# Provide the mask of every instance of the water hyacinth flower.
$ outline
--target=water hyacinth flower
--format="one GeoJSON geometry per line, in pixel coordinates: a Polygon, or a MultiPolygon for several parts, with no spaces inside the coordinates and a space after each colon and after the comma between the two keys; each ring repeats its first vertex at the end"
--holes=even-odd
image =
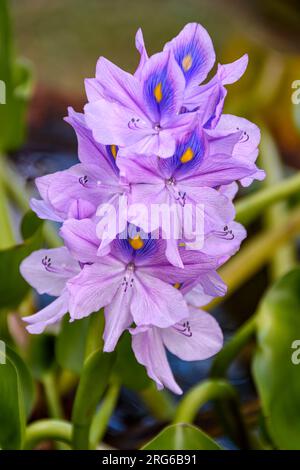
{"type": "Polygon", "coordinates": [[[153,239],[146,235],[141,236],[135,231],[125,239],[119,238],[113,241],[109,247],[109,252],[104,256],[97,256],[99,241],[96,237],[95,224],[89,220],[67,220],[61,230],[61,234],[73,257],[86,264],[79,275],[69,281],[67,285],[70,295],[70,302],[69,306],[71,318],[81,318],[105,306],[106,324],[104,334],[106,352],[113,350],[122,332],[134,322],[137,325],[155,325],[159,327],[167,327],[188,316],[187,306],[182,292],[173,286],[195,278],[198,283],[200,278],[207,273],[215,270],[218,266],[217,258],[199,252],[195,254],[183,249],[181,254],[184,265],[184,269],[173,267],[167,260],[164,254],[165,250],[165,241],[153,239]]]}
{"type": "Polygon", "coordinates": [[[178,241],[185,225],[185,236],[189,248],[195,247],[200,250],[203,242],[199,234],[195,232],[196,218],[201,216],[205,219],[203,229],[206,236],[218,232],[228,225],[234,219],[234,208],[229,199],[217,189],[221,186],[230,185],[235,181],[249,177],[257,172],[255,164],[237,156],[232,155],[235,147],[240,140],[241,132],[235,132],[224,137],[211,138],[202,131],[195,129],[192,133],[188,134],[177,143],[175,154],[167,159],[161,159],[156,156],[141,156],[119,157],[117,163],[120,169],[120,173],[130,184],[131,189],[129,196],[130,203],[144,203],[149,209],[144,224],[141,216],[140,223],[145,231],[148,223],[152,230],[156,230],[155,222],[160,227],[166,224],[165,217],[151,219],[150,209],[156,204],[162,208],[165,204],[169,207],[176,205],[176,209],[172,216],[174,229],[171,236],[167,240],[167,256],[170,262],[175,265],[182,266],[178,251],[178,241]],[[188,234],[185,223],[186,208],[190,203],[193,220],[188,234]],[[203,205],[203,215],[199,214],[197,205],[203,205]]]}
{"type": "Polygon", "coordinates": [[[204,360],[216,354],[221,348],[223,344],[223,334],[216,320],[206,312],[198,308],[208,304],[212,299],[226,294],[227,287],[216,272],[212,271],[203,275],[198,279],[176,284],[176,288],[180,289],[188,305],[189,317],[167,328],[159,328],[151,326],[130,328],[130,332],[132,336],[132,347],[138,362],[146,367],[148,375],[155,381],[159,391],[165,387],[177,394],[183,393],[175,380],[166,355],[166,349],[181,359],[187,361],[204,360]]]}
{"type": "Polygon", "coordinates": [[[260,142],[260,129],[253,123],[244,118],[226,114],[221,115],[217,125],[214,129],[206,129],[206,133],[212,137],[212,139],[226,136],[232,132],[241,132],[241,136],[239,140],[235,145],[232,152],[232,156],[246,162],[253,167],[254,171],[253,173],[240,179],[240,183],[244,186],[249,186],[255,179],[261,181],[265,178],[265,172],[254,165],[259,153],[258,146],[260,142]]]}
{"type": "Polygon", "coordinates": [[[184,89],[185,84],[183,75],[171,52],[166,51],[157,54],[147,60],[138,78],[122,70],[104,58],[100,58],[97,65],[96,79],[94,87],[98,89],[99,96],[92,95],[92,100],[86,105],[84,110],[87,124],[92,130],[95,139],[107,145],[118,144],[120,154],[129,154],[133,151],[140,154],[156,154],[163,158],[169,157],[174,153],[176,140],[176,136],[184,133],[190,128],[196,117],[194,113],[184,114],[179,114],[183,105],[184,89]]]}
{"type": "Polygon", "coordinates": [[[155,154],[163,158],[169,157],[174,154],[177,136],[182,134],[190,128],[197,117],[195,113],[181,113],[185,106],[185,95],[188,88],[203,81],[214,64],[215,56],[212,43],[207,32],[201,25],[191,24],[185,27],[181,35],[165,46],[164,51],[148,58],[141,31],[139,30],[136,37],[136,45],[141,55],[140,63],[136,73],[132,75],[120,69],[103,57],[98,60],[95,79],[86,80],[86,89],[89,101],[85,108],[86,119],[93,132],[95,139],[106,144],[116,144],[120,146],[120,155],[128,155],[132,152],[147,155],[155,154]]]}
{"type": "Polygon", "coordinates": [[[47,326],[58,322],[69,311],[71,321],[85,317],[103,308],[105,320],[103,337],[105,352],[113,351],[123,332],[129,330],[132,337],[132,347],[138,362],[144,365],[159,389],[167,387],[175,393],[181,393],[167,361],[166,350],[185,360],[201,360],[217,353],[222,346],[222,333],[214,318],[200,309],[216,297],[225,295],[226,287],[216,270],[237,252],[246,235],[245,229],[234,220],[235,213],[233,202],[239,183],[247,187],[254,179],[262,180],[265,174],[255,165],[261,133],[256,125],[243,118],[222,113],[227,91],[226,86],[239,80],[245,71],[248,61],[247,54],[229,64],[219,64],[213,77],[204,83],[215,62],[215,54],[212,42],[207,32],[200,24],[192,23],[185,26],[181,32],[164,46],[163,51],[148,57],[141,29],[136,34],[136,47],[140,55],[140,61],[134,75],[124,71],[103,57],[98,60],[95,78],[86,80],[87,103],[82,114],[69,109],[68,121],[77,134],[79,163],[69,169],[38,178],[36,183],[42,199],[31,200],[31,206],[40,218],[61,222],[60,234],[65,245],[57,249],[36,251],[21,263],[21,274],[39,292],[57,297],[50,305],[34,315],[24,318],[30,333],[41,333],[47,326]],[[171,232],[167,237],[163,219],[151,220],[153,206],[174,208],[171,232]],[[109,207],[108,216],[122,219],[109,238],[104,237],[102,208],[109,207]],[[127,200],[130,205],[142,205],[145,211],[134,220],[122,210],[127,200]],[[186,228],[185,219],[187,206],[192,209],[188,219],[191,224],[186,228]],[[196,225],[200,215],[204,225],[196,225]]]}
{"type": "Polygon", "coordinates": [[[133,152],[137,154],[150,155],[154,154],[162,158],[166,158],[174,154],[177,138],[184,134],[197,123],[200,127],[214,128],[220,118],[226,94],[225,85],[233,83],[243,75],[249,60],[246,55],[231,64],[219,65],[216,76],[207,84],[198,86],[206,77],[215,62],[215,55],[212,43],[206,30],[200,25],[193,23],[186,26],[178,36],[166,44],[163,51],[148,58],[141,31],[137,32],[136,45],[141,55],[140,63],[136,72],[132,75],[120,69],[103,57],[98,60],[95,79],[86,80],[86,89],[89,101],[85,108],[86,121],[93,131],[95,139],[106,144],[116,144],[120,146],[120,155],[129,155],[133,152]]]}
{"type": "Polygon", "coordinates": [[[87,126],[83,114],[74,112],[70,107],[69,115],[66,119],[72,126],[76,133],[78,141],[78,154],[80,163],[67,170],[56,172],[36,179],[36,185],[43,200],[31,199],[31,207],[39,217],[60,222],[69,218],[83,219],[94,216],[98,207],[102,203],[108,203],[117,208],[119,198],[126,194],[128,187],[125,181],[120,178],[119,170],[116,164],[117,146],[105,146],[98,143],[93,139],[92,132],[87,126]]]}

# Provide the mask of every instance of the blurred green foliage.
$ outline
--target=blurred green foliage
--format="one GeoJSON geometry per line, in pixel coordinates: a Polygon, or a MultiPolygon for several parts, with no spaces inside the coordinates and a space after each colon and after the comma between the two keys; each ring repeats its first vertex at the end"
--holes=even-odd
{"type": "Polygon", "coordinates": [[[167,427],[152,440],[142,448],[145,450],[196,450],[222,450],[222,448],[212,439],[197,427],[189,424],[175,424],[167,427]]]}
{"type": "Polygon", "coordinates": [[[73,434],[73,441],[74,449],[89,449],[90,430],[93,418],[98,404],[104,393],[107,386],[115,359],[115,353],[106,354],[100,349],[91,354],[85,362],[78,388],[76,394],[72,414],[72,421],[74,429],[73,434]]]}
{"type": "MultiPolygon", "coordinates": [[[[299,57],[293,54],[300,49],[294,40],[298,35],[299,5],[292,1],[282,2],[275,0],[229,2],[202,0],[177,1],[99,0],[51,0],[11,0],[12,12],[17,28],[16,43],[36,64],[41,82],[56,88],[83,93],[83,78],[93,74],[98,55],[104,55],[126,69],[133,70],[138,62],[134,45],[134,34],[139,26],[143,27],[150,53],[160,49],[163,43],[175,35],[186,22],[195,21],[203,23],[211,34],[217,49],[219,61],[230,62],[247,51],[251,57],[247,74],[232,90],[226,103],[226,111],[262,121],[276,137],[274,149],[290,160],[293,166],[300,167],[299,106],[291,103],[291,83],[300,77],[299,57]],[[233,5],[238,6],[234,21],[223,13],[233,5]],[[254,20],[248,21],[248,12],[254,20]],[[244,33],[245,18],[248,23],[244,33]]],[[[73,433],[73,448],[89,448],[92,425],[97,408],[102,406],[104,423],[93,445],[102,439],[118,396],[118,388],[123,385],[148,398],[149,409],[157,411],[163,402],[157,399],[159,393],[149,387],[150,381],[143,367],[137,363],[132,352],[129,334],[124,334],[114,355],[101,352],[103,314],[99,312],[90,317],[71,323],[67,317],[62,321],[60,331],[29,338],[18,338],[19,332],[11,337],[8,326],[6,333],[18,354],[7,347],[6,364],[0,366],[0,448],[17,450],[23,446],[25,427],[34,402],[34,388],[31,376],[43,384],[48,403],[48,415],[64,412],[60,402],[60,386],[66,378],[65,371],[71,371],[71,381],[64,384],[64,390],[73,393],[78,385],[72,411],[72,423],[49,421],[49,438],[60,437],[70,444],[70,426],[73,433]],[[110,397],[109,388],[113,385],[117,389],[110,397]]],[[[300,329],[300,272],[298,268],[274,283],[263,299],[256,317],[250,321],[242,336],[236,333],[227,349],[230,353],[225,359],[225,371],[243,348],[256,335],[257,344],[253,348],[253,375],[261,401],[264,431],[268,439],[268,448],[300,449],[300,378],[297,367],[292,361],[292,347],[300,329]]],[[[19,147],[24,141],[27,105],[32,91],[32,73],[27,63],[16,58],[6,0],[0,0],[0,78],[6,85],[6,105],[0,105],[0,153],[8,152],[19,147]]],[[[19,263],[43,243],[42,222],[30,211],[23,220],[21,227],[23,243],[0,251],[0,306],[6,313],[1,317],[6,321],[13,309],[19,309],[30,289],[19,273],[19,263]]],[[[143,448],[148,450],[221,449],[219,445],[199,428],[184,422],[167,427],[143,448]]],[[[217,396],[234,427],[242,418],[238,400],[234,401],[229,415],[225,392],[217,396]]],[[[42,426],[41,439],[47,439],[47,424],[44,420],[35,427],[42,426]]],[[[256,270],[261,269],[266,261],[256,253],[256,270]]],[[[255,434],[259,425],[250,423],[249,434],[255,434]]],[[[265,444],[253,438],[253,448],[261,448],[265,444]]],[[[167,415],[161,410],[159,417],[163,422],[167,415]]],[[[203,404],[212,399],[208,391],[203,404]]],[[[245,263],[245,274],[249,275],[249,264],[245,263]]],[[[250,197],[243,205],[251,208],[250,197]]],[[[33,442],[39,443],[38,431],[33,442]]],[[[279,252],[279,241],[273,251],[279,252]]],[[[225,389],[230,386],[224,377],[225,389]]],[[[257,218],[257,206],[252,217],[257,218]]],[[[174,411],[172,400],[168,406],[174,411]]]]}
{"type": "Polygon", "coordinates": [[[28,101],[31,95],[32,87],[32,72],[29,63],[15,58],[14,48],[7,4],[6,0],[1,0],[0,5],[0,80],[4,83],[5,97],[5,103],[0,105],[0,126],[1,130],[0,137],[0,152],[5,152],[17,149],[24,141],[26,125],[26,113],[28,101]]]}
{"type": "Polygon", "coordinates": [[[284,450],[300,450],[300,422],[299,418],[300,406],[300,375],[297,363],[292,361],[293,350],[292,346],[295,340],[299,339],[300,325],[300,269],[297,268],[286,275],[273,285],[262,300],[257,317],[257,347],[253,361],[253,374],[261,398],[263,411],[269,433],[277,447],[284,450]]]}
{"type": "Polygon", "coordinates": [[[17,353],[6,346],[6,351],[0,351],[1,358],[0,377],[0,449],[15,450],[21,448],[23,443],[26,422],[32,408],[34,397],[34,387],[30,373],[24,362],[17,353]]]}
{"type": "Polygon", "coordinates": [[[29,212],[25,217],[23,221],[24,235],[24,242],[5,250],[0,250],[0,277],[1,281],[0,286],[0,308],[13,308],[18,306],[28,292],[30,288],[20,273],[20,263],[33,251],[40,248],[43,240],[42,233],[42,228],[43,222],[35,216],[34,212],[29,212]]]}
{"type": "Polygon", "coordinates": [[[117,355],[114,371],[117,375],[124,386],[130,389],[135,390],[141,390],[145,388],[150,386],[151,382],[146,372],[145,368],[138,363],[135,358],[131,345],[131,338],[129,333],[125,332],[120,341],[116,349],[117,355]]]}
{"type": "Polygon", "coordinates": [[[83,366],[86,353],[87,339],[91,318],[89,317],[78,320],[71,323],[68,315],[63,318],[60,331],[57,337],[55,345],[55,351],[57,362],[64,369],[66,369],[80,375],[83,366]]]}

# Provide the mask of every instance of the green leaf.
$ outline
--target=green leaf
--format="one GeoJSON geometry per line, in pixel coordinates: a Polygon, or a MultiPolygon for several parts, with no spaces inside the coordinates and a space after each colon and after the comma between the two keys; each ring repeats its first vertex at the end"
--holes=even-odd
{"type": "Polygon", "coordinates": [[[55,339],[54,335],[45,333],[42,335],[31,335],[29,348],[26,360],[35,379],[41,380],[48,371],[54,366],[55,362],[55,356],[54,352],[55,344],[55,339]]]}
{"type": "Polygon", "coordinates": [[[11,28],[7,2],[6,0],[1,0],[0,5],[0,73],[1,87],[5,86],[5,103],[0,105],[0,126],[1,130],[0,139],[0,151],[4,152],[16,149],[23,143],[25,134],[26,124],[26,114],[28,102],[32,92],[33,81],[31,68],[27,62],[16,60],[13,48],[11,28]]]}
{"type": "Polygon", "coordinates": [[[72,421],[74,426],[73,443],[75,449],[89,449],[89,433],[92,420],[96,410],[97,405],[105,391],[108,383],[115,357],[115,353],[103,353],[100,349],[91,354],[86,361],[81,376],[76,395],[72,413],[72,421]]]}
{"type": "Polygon", "coordinates": [[[278,281],[266,294],[259,308],[257,316],[257,349],[253,361],[253,374],[259,393],[269,433],[277,447],[288,450],[300,450],[300,365],[292,363],[292,356],[298,353],[293,347],[299,348],[300,342],[295,344],[295,340],[300,340],[300,268],[290,272],[278,281]]]}
{"type": "Polygon", "coordinates": [[[56,341],[55,350],[57,361],[62,368],[67,369],[79,375],[81,373],[84,361],[86,349],[87,337],[89,329],[90,317],[70,322],[68,316],[64,316],[61,326],[61,330],[56,341]]]}
{"type": "Polygon", "coordinates": [[[156,436],[156,437],[143,447],[143,450],[223,450],[218,444],[201,430],[195,426],[188,424],[180,423],[178,424],[168,426],[156,436]]]}
{"type": "Polygon", "coordinates": [[[25,240],[31,237],[41,228],[42,222],[33,211],[29,210],[24,216],[21,222],[21,234],[24,240],[25,240]]]}
{"type": "Polygon", "coordinates": [[[34,398],[34,391],[32,379],[25,364],[15,351],[6,346],[6,350],[0,349],[0,443],[0,448],[16,450],[21,448],[24,436],[26,422],[26,418],[30,413],[34,398]]]}
{"type": "Polygon", "coordinates": [[[83,367],[85,358],[95,351],[103,348],[103,340],[102,338],[104,326],[104,318],[103,309],[98,312],[95,312],[85,318],[71,322],[68,316],[64,317],[62,322],[61,329],[56,341],[55,349],[57,361],[62,368],[67,369],[79,375],[80,375],[83,367]]]}
{"type": "Polygon", "coordinates": [[[27,222],[26,234],[31,236],[25,239],[23,243],[4,250],[0,250],[0,308],[14,308],[18,306],[27,293],[30,287],[23,278],[20,273],[20,262],[24,259],[33,251],[41,247],[42,239],[42,221],[40,221],[38,229],[36,225],[31,231],[27,222]]]}
{"type": "Polygon", "coordinates": [[[118,344],[116,351],[117,351],[117,357],[114,369],[115,374],[119,377],[120,382],[126,387],[135,390],[140,390],[144,389],[149,386],[151,382],[148,376],[144,367],[138,363],[136,359],[132,350],[131,343],[131,338],[129,333],[125,332],[122,337],[118,344]]]}
{"type": "Polygon", "coordinates": [[[7,349],[6,354],[8,354],[10,358],[14,363],[18,371],[23,396],[24,400],[25,413],[26,417],[29,417],[32,411],[34,403],[35,395],[35,390],[33,381],[31,373],[29,369],[23,360],[14,350],[10,348],[5,348],[7,349]]]}

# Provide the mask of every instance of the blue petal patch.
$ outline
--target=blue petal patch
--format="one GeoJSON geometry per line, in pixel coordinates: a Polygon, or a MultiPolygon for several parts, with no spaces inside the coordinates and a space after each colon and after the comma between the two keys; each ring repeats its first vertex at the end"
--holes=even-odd
{"type": "Polygon", "coordinates": [[[136,260],[148,258],[153,256],[156,252],[158,248],[157,245],[157,240],[151,238],[151,234],[147,234],[141,229],[130,224],[128,224],[127,233],[125,234],[120,234],[117,239],[113,241],[113,247],[112,254],[115,254],[118,258],[118,252],[121,258],[127,262],[133,262],[136,260]]]}
{"type": "Polygon", "coordinates": [[[173,100],[174,94],[173,85],[168,75],[168,67],[167,65],[160,70],[158,69],[149,75],[144,84],[144,88],[143,90],[145,99],[152,115],[153,115],[158,123],[159,123],[162,114],[168,111],[173,105],[173,100]]]}
{"type": "Polygon", "coordinates": [[[174,50],[174,54],[175,58],[181,69],[185,77],[187,84],[201,69],[205,63],[206,59],[203,55],[202,51],[199,49],[199,45],[195,36],[188,42],[179,44],[177,48],[174,50]]]}
{"type": "Polygon", "coordinates": [[[195,169],[201,164],[205,151],[205,144],[199,135],[196,131],[191,134],[183,141],[178,143],[176,149],[174,156],[166,159],[159,159],[159,165],[160,169],[164,176],[168,178],[174,177],[183,176],[188,173],[195,169]]]}
{"type": "Polygon", "coordinates": [[[106,148],[106,152],[108,159],[108,161],[113,170],[117,172],[118,175],[119,171],[119,170],[116,164],[116,159],[118,150],[118,146],[114,145],[106,145],[105,148],[106,148]]]}

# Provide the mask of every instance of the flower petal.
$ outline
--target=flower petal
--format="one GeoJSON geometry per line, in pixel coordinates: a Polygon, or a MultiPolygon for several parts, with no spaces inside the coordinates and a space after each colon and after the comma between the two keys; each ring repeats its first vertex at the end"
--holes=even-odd
{"type": "Polygon", "coordinates": [[[50,295],[56,296],[60,295],[65,286],[66,283],[69,278],[76,275],[80,270],[78,262],[72,258],[68,250],[64,247],[45,250],[43,249],[32,253],[20,264],[20,271],[25,280],[41,294],[46,293],[50,295]]]}
{"type": "MultiPolygon", "coordinates": [[[[161,280],[173,284],[191,282],[196,280],[201,276],[218,268],[220,266],[217,258],[208,255],[199,251],[186,250],[185,248],[179,247],[179,254],[184,265],[184,269],[170,264],[166,259],[163,249],[165,244],[161,243],[161,248],[158,252],[157,256],[149,260],[149,264],[138,269],[151,276],[156,277],[161,280]]],[[[162,239],[161,242],[166,242],[162,239]]]]}
{"type": "Polygon", "coordinates": [[[153,55],[145,64],[141,73],[141,79],[143,83],[143,94],[147,109],[148,116],[154,123],[163,124],[168,117],[172,117],[179,113],[182,105],[185,82],[183,75],[170,50],[153,55]]]}
{"type": "Polygon", "coordinates": [[[236,196],[239,188],[237,183],[235,182],[232,183],[227,185],[223,185],[219,187],[219,192],[230,200],[233,201],[233,200],[236,196]]]}
{"type": "Polygon", "coordinates": [[[78,276],[71,279],[67,284],[70,295],[70,302],[69,309],[71,318],[76,319],[83,318],[105,306],[109,305],[112,301],[117,291],[121,284],[124,271],[124,265],[109,256],[101,258],[101,263],[96,263],[92,265],[86,265],[78,276]]]}
{"type": "MultiPolygon", "coordinates": [[[[149,156],[147,155],[155,155],[161,158],[168,158],[174,153],[175,149],[175,137],[174,135],[176,130],[170,129],[164,129],[159,132],[155,132],[152,128],[146,133],[140,133],[140,139],[134,143],[119,149],[119,155],[127,158],[129,156],[133,154],[149,156]]],[[[174,120],[183,117],[181,116],[177,116],[174,120]]]]}
{"type": "Polygon", "coordinates": [[[97,63],[96,70],[96,77],[101,88],[103,96],[108,100],[119,104],[139,114],[144,114],[144,109],[142,91],[140,83],[138,79],[129,73],[123,70],[105,58],[104,57],[100,57],[97,63]]]}
{"type": "Polygon", "coordinates": [[[244,72],[248,62],[247,56],[244,56],[233,63],[222,65],[218,65],[217,73],[207,84],[199,86],[191,86],[186,91],[184,101],[184,107],[190,110],[198,109],[199,119],[202,125],[207,129],[211,129],[215,128],[221,116],[227,91],[225,85],[233,83],[240,78],[244,72]]]}
{"type": "Polygon", "coordinates": [[[195,23],[188,23],[176,37],[165,45],[164,50],[172,49],[176,60],[180,67],[184,75],[186,81],[186,85],[195,84],[197,85],[204,81],[215,62],[215,54],[212,42],[210,37],[206,30],[199,24],[195,23]]]}
{"type": "MultiPolygon", "coordinates": [[[[125,158],[121,157],[117,159],[117,164],[120,170],[120,174],[126,178],[130,183],[154,184],[156,183],[161,184],[162,178],[159,166],[158,159],[156,156],[147,156],[133,154],[125,158]]],[[[136,187],[133,185],[133,189],[136,187]]],[[[168,161],[169,159],[165,160],[168,161]]]]}
{"type": "Polygon", "coordinates": [[[187,316],[187,306],[181,293],[176,289],[170,285],[154,277],[148,275],[139,268],[136,272],[134,278],[134,292],[131,304],[131,312],[135,322],[138,325],[153,325],[162,327],[166,327],[179,321],[187,316]]]}
{"type": "Polygon", "coordinates": [[[176,149],[174,155],[170,158],[161,161],[160,166],[161,168],[165,167],[165,171],[169,170],[169,174],[177,180],[183,179],[189,175],[194,175],[199,167],[200,167],[207,150],[207,143],[202,133],[200,133],[197,128],[192,130],[192,132],[186,133],[177,139],[176,149]]]}
{"type": "Polygon", "coordinates": [[[100,241],[97,237],[96,232],[96,224],[89,219],[76,220],[74,219],[68,219],[63,225],[60,230],[60,234],[69,250],[76,259],[82,263],[89,263],[97,261],[97,251],[99,247],[100,241]]]}
{"type": "MultiPolygon", "coordinates": [[[[186,194],[186,202],[194,204],[200,210],[194,214],[199,218],[204,217],[203,223],[205,234],[220,227],[233,220],[235,215],[235,210],[231,201],[226,197],[218,192],[217,190],[207,186],[205,187],[200,187],[196,184],[199,183],[199,178],[190,178],[177,184],[178,188],[181,192],[186,194]]],[[[199,220],[200,225],[201,227],[201,220],[199,220]]]]}
{"type": "Polygon", "coordinates": [[[105,146],[95,141],[91,130],[88,126],[84,114],[75,112],[70,106],[68,109],[68,115],[65,119],[74,129],[76,133],[78,141],[78,155],[81,162],[87,165],[96,165],[105,172],[108,178],[117,181],[118,173],[118,169],[116,165],[115,158],[112,158],[110,153],[105,146]]]}
{"type": "Polygon", "coordinates": [[[24,317],[21,319],[29,324],[25,327],[30,333],[35,334],[39,334],[43,332],[47,326],[57,323],[68,311],[68,292],[64,291],[61,296],[60,296],[47,306],[35,314],[27,317],[24,317]]]}
{"type": "Polygon", "coordinates": [[[243,56],[233,62],[228,64],[218,65],[218,74],[220,79],[224,85],[232,84],[239,80],[243,75],[248,65],[248,55],[244,54],[243,56]]]}
{"type": "MultiPolygon", "coordinates": [[[[226,133],[238,131],[242,134],[240,139],[236,144],[233,151],[233,156],[240,159],[254,164],[258,155],[258,147],[260,140],[260,130],[255,124],[243,118],[236,116],[223,114],[220,119],[216,128],[209,134],[221,135],[225,135],[226,133]]],[[[242,186],[249,186],[255,178],[260,181],[265,178],[265,172],[254,166],[255,172],[241,179],[242,186]]]]}
{"type": "Polygon", "coordinates": [[[179,324],[169,328],[160,330],[163,342],[167,349],[181,359],[187,361],[204,360],[214,355],[222,348],[223,342],[223,337],[222,332],[217,322],[212,316],[201,310],[191,307],[189,309],[190,314],[188,318],[179,324]]]}
{"type": "Polygon", "coordinates": [[[132,335],[132,348],[138,362],[146,367],[149,377],[156,382],[158,390],[160,390],[166,387],[177,394],[181,394],[182,391],[175,381],[168,362],[164,346],[158,329],[149,327],[148,329],[140,328],[142,329],[137,328],[131,331],[132,335]]]}
{"type": "Polygon", "coordinates": [[[103,98],[104,97],[105,97],[102,87],[99,82],[96,78],[86,78],[84,81],[86,94],[89,102],[93,102],[103,98]]]}
{"type": "Polygon", "coordinates": [[[141,28],[139,28],[136,34],[135,39],[135,44],[137,49],[140,54],[140,61],[138,66],[134,74],[135,77],[140,78],[141,73],[143,68],[145,64],[148,59],[148,55],[145,47],[143,35],[141,28]]]}
{"type": "Polygon", "coordinates": [[[95,140],[106,145],[115,145],[123,147],[131,145],[135,145],[142,139],[156,135],[151,123],[145,118],[141,112],[133,110],[117,103],[102,99],[87,104],[84,109],[87,122],[92,131],[95,140]]]}
{"type": "Polygon", "coordinates": [[[132,291],[130,290],[125,291],[123,288],[119,288],[111,303],[105,307],[105,326],[103,338],[104,340],[104,352],[110,352],[114,350],[119,339],[123,332],[128,329],[131,324],[133,320],[130,311],[130,306],[132,291]]]}
{"type": "MultiPolygon", "coordinates": [[[[239,249],[242,242],[246,237],[247,233],[244,227],[240,224],[233,221],[228,223],[225,227],[221,227],[221,230],[211,232],[206,238],[204,246],[202,250],[206,253],[213,256],[214,255],[218,257],[220,256],[224,256],[228,257],[234,255],[239,249]]],[[[188,250],[188,243],[187,248],[188,250]]]]}
{"type": "Polygon", "coordinates": [[[112,179],[110,174],[105,172],[105,168],[97,165],[89,165],[80,164],[72,166],[69,170],[62,171],[49,175],[48,199],[52,207],[65,218],[69,217],[70,207],[75,201],[87,201],[89,204],[89,209],[86,204],[81,218],[86,214],[86,217],[90,217],[95,214],[96,209],[100,203],[107,202],[110,197],[115,194],[122,191],[116,175],[112,179]]]}
{"type": "Polygon", "coordinates": [[[83,219],[91,217],[95,214],[96,209],[94,205],[87,200],[81,199],[77,199],[72,201],[69,207],[68,214],[67,213],[68,218],[72,218],[80,220],[83,219]]]}
{"type": "Polygon", "coordinates": [[[180,254],[178,244],[178,239],[167,239],[166,242],[166,257],[171,264],[175,266],[183,269],[184,265],[180,256],[180,254]]]}
{"type": "Polygon", "coordinates": [[[180,182],[180,186],[184,182],[187,186],[194,187],[199,185],[214,188],[223,185],[231,184],[232,182],[237,181],[245,177],[252,176],[256,171],[256,166],[244,159],[240,159],[224,154],[216,154],[214,155],[210,155],[206,158],[203,161],[190,177],[187,175],[184,180],[180,182]]]}
{"type": "Polygon", "coordinates": [[[186,282],[180,289],[184,296],[187,303],[197,308],[208,304],[213,298],[217,297],[221,297],[225,295],[227,291],[227,287],[217,272],[213,270],[203,274],[193,281],[191,282],[186,282]]]}
{"type": "MultiPolygon", "coordinates": [[[[257,150],[260,140],[260,132],[259,128],[255,124],[251,122],[246,119],[236,116],[228,114],[223,114],[220,119],[217,126],[214,130],[207,131],[212,139],[220,137],[225,137],[232,133],[240,132],[241,136],[234,146],[233,153],[234,156],[244,156],[245,158],[253,155],[253,152],[257,150]]],[[[253,162],[255,160],[250,160],[253,162]]]]}
{"type": "Polygon", "coordinates": [[[30,201],[30,206],[32,210],[36,213],[38,217],[42,219],[51,220],[57,222],[62,222],[63,220],[62,216],[57,214],[57,212],[47,203],[45,201],[32,198],[30,201]]]}

